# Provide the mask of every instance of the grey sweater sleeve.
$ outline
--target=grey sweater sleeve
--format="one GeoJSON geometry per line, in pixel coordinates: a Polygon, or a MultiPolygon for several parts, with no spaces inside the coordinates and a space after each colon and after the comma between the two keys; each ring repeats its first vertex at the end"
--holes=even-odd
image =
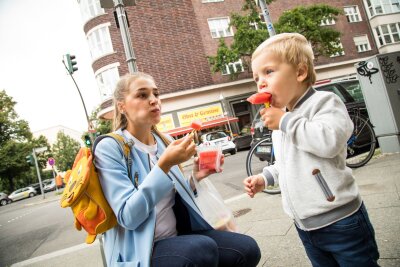
{"type": "Polygon", "coordinates": [[[312,103],[312,107],[307,115],[302,114],[301,106],[298,111],[290,112],[285,117],[281,124],[281,129],[291,140],[293,144],[300,150],[311,153],[319,157],[328,158],[333,158],[341,151],[346,144],[348,139],[351,135],[353,129],[353,125],[346,108],[344,104],[339,97],[332,93],[319,92],[320,97],[314,98],[316,101],[312,103]]]}

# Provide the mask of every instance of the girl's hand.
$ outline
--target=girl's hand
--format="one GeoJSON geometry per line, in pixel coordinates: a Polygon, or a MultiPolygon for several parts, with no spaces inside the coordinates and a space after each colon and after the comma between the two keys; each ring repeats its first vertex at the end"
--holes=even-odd
{"type": "Polygon", "coordinates": [[[282,117],[285,113],[282,109],[277,108],[273,107],[268,107],[270,108],[264,108],[260,111],[261,117],[264,123],[264,126],[272,130],[278,130],[279,128],[279,124],[282,117]]]}
{"type": "Polygon", "coordinates": [[[196,147],[193,141],[193,135],[188,135],[180,139],[174,141],[169,144],[160,158],[158,162],[159,167],[166,173],[168,173],[171,167],[177,165],[186,161],[190,159],[196,152],[195,147],[196,147]]]}
{"type": "MultiPolygon", "coordinates": [[[[199,158],[197,157],[194,158],[193,174],[194,178],[198,181],[200,181],[210,175],[216,173],[216,171],[215,170],[211,170],[205,169],[199,170],[199,158]]],[[[221,173],[223,169],[222,167],[224,163],[224,155],[221,155],[220,162],[220,171],[221,173]]]]}
{"type": "Polygon", "coordinates": [[[255,175],[253,176],[252,176],[245,178],[243,182],[246,193],[252,198],[253,198],[255,194],[261,191],[265,188],[265,183],[264,178],[260,175],[255,175]]]}

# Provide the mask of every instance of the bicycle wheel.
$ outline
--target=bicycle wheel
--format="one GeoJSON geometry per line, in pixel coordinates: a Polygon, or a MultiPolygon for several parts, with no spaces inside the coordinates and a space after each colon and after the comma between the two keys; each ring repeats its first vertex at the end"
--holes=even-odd
{"type": "Polygon", "coordinates": [[[376,146],[376,137],[373,129],[371,125],[368,120],[358,115],[350,115],[351,118],[354,124],[354,128],[353,133],[347,143],[347,154],[346,165],[351,168],[357,168],[362,166],[366,164],[372,157],[374,153],[376,146]]]}
{"type": "MultiPolygon", "coordinates": [[[[252,147],[249,152],[246,159],[246,167],[247,175],[250,176],[262,173],[263,168],[274,163],[275,159],[273,151],[273,146],[270,138],[261,140],[252,147]]],[[[267,186],[263,191],[270,194],[277,194],[281,192],[278,184],[272,186],[267,186]]]]}

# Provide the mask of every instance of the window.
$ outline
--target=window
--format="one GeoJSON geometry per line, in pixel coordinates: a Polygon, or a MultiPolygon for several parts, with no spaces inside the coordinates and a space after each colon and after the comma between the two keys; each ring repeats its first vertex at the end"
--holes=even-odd
{"type": "Polygon", "coordinates": [[[103,100],[109,98],[112,94],[115,88],[115,86],[119,78],[119,74],[118,69],[115,65],[115,67],[110,67],[104,70],[100,70],[98,74],[96,76],[97,83],[100,91],[102,101],[103,100]]]}
{"type": "Polygon", "coordinates": [[[113,53],[113,49],[109,30],[110,23],[98,26],[88,33],[87,37],[91,54],[93,60],[98,58],[106,54],[113,53]]]}
{"type": "Polygon", "coordinates": [[[335,25],[335,21],[334,18],[328,18],[321,20],[321,21],[320,25],[322,26],[335,25]]]}
{"type": "Polygon", "coordinates": [[[393,24],[389,24],[381,25],[375,28],[375,30],[380,46],[393,43],[400,42],[400,23],[391,23],[393,24]]]}
{"type": "Polygon", "coordinates": [[[91,19],[92,18],[105,13],[103,8],[101,8],[100,1],[101,0],[79,0],[80,8],[82,17],[84,22],[85,22],[91,19]]]}
{"type": "Polygon", "coordinates": [[[230,22],[228,17],[224,18],[210,19],[208,19],[208,23],[212,38],[218,38],[222,37],[233,36],[233,32],[231,27],[229,25],[230,22]]]}
{"type": "Polygon", "coordinates": [[[218,2],[222,2],[225,0],[202,0],[202,3],[207,3],[218,2]]]}
{"type": "Polygon", "coordinates": [[[359,6],[346,6],[348,7],[344,7],[344,11],[346,16],[349,23],[352,23],[362,21],[358,7],[359,6]]]}
{"type": "Polygon", "coordinates": [[[225,65],[225,67],[222,71],[222,75],[226,75],[241,72],[245,71],[244,70],[241,59],[238,60],[238,61],[225,65]]]}
{"type": "Polygon", "coordinates": [[[334,57],[341,56],[345,55],[343,48],[343,46],[339,38],[338,43],[339,44],[331,44],[337,48],[341,48],[342,50],[341,52],[337,52],[337,53],[331,55],[330,57],[334,57]]]}
{"type": "Polygon", "coordinates": [[[358,52],[363,52],[371,50],[371,47],[368,38],[367,34],[362,36],[357,36],[353,38],[354,42],[358,52]]]}
{"type": "Polygon", "coordinates": [[[381,14],[386,14],[398,12],[400,11],[400,0],[365,0],[369,15],[371,17],[381,14]]]}

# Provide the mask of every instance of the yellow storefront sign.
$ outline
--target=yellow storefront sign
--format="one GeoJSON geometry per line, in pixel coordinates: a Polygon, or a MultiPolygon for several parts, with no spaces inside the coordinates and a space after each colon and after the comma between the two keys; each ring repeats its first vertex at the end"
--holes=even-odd
{"type": "Polygon", "coordinates": [[[165,114],[167,115],[162,115],[161,118],[160,122],[156,125],[158,130],[162,131],[160,132],[165,132],[175,128],[175,124],[173,120],[172,114],[165,114]]]}
{"type": "Polygon", "coordinates": [[[180,127],[189,126],[193,120],[200,120],[203,122],[213,120],[219,118],[221,118],[223,115],[221,104],[216,104],[212,105],[189,110],[182,111],[177,113],[179,121],[180,127]]]}

